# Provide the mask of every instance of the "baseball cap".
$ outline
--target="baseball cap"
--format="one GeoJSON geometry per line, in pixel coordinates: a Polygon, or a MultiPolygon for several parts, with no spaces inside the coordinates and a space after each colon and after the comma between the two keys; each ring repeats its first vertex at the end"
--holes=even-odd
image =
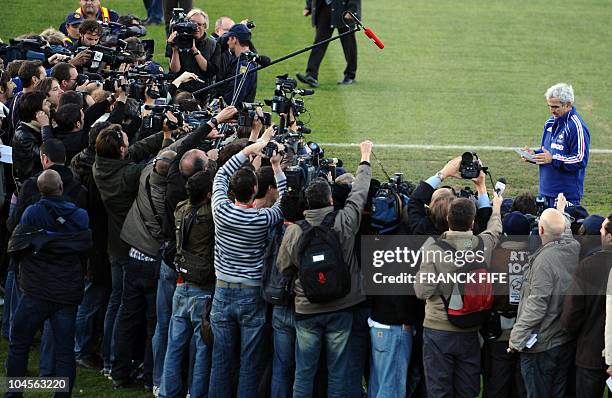
{"type": "Polygon", "coordinates": [[[509,235],[528,235],[530,231],[529,229],[530,223],[528,219],[522,213],[518,211],[513,211],[515,212],[509,213],[505,216],[502,223],[503,225],[503,232],[509,235]]]}
{"type": "Polygon", "coordinates": [[[244,24],[238,23],[232,26],[229,31],[224,34],[224,36],[231,37],[235,37],[244,42],[252,40],[251,39],[251,32],[244,24]]]}
{"type": "Polygon", "coordinates": [[[79,24],[83,22],[83,18],[81,14],[77,12],[73,12],[67,15],[65,20],[67,25],[79,24]]]}

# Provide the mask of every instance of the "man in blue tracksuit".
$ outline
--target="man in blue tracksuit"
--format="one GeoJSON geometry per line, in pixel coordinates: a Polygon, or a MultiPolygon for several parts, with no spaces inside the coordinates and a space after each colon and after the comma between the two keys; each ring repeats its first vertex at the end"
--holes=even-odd
{"type": "Polygon", "coordinates": [[[559,193],[563,193],[567,199],[569,206],[579,204],[584,192],[584,178],[589,156],[590,136],[588,129],[584,122],[574,107],[574,94],[572,86],[564,83],[559,83],[549,88],[545,94],[551,116],[545,123],[541,144],[541,149],[535,151],[534,160],[539,166],[539,193],[546,199],[547,207],[554,207],[556,198],[559,193]]]}

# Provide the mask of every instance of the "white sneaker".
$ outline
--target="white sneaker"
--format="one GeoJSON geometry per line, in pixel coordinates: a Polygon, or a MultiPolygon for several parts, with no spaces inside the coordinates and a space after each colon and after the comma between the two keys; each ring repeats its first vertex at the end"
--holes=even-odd
{"type": "Polygon", "coordinates": [[[152,390],[153,396],[157,398],[159,394],[159,387],[154,385],[152,390]]]}

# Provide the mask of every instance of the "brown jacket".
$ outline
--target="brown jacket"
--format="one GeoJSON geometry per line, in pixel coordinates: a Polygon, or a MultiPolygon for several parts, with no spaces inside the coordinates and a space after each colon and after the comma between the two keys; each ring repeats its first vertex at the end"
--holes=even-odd
{"type": "MultiPolygon", "coordinates": [[[[300,281],[296,277],[294,290],[295,294],[295,309],[297,314],[316,314],[336,311],[351,307],[365,300],[362,290],[361,276],[357,257],[354,249],[356,236],[359,229],[363,209],[366,203],[371,177],[371,167],[367,164],[361,164],[357,170],[356,179],[343,209],[339,210],[336,216],[333,229],[338,232],[341,243],[345,261],[349,267],[351,275],[351,288],[349,293],[344,297],[325,303],[311,303],[304,295],[300,281]]],[[[299,267],[298,253],[296,249],[298,241],[302,233],[300,226],[294,224],[288,227],[283,238],[279,251],[276,264],[279,271],[284,274],[296,274],[299,267]]],[[[326,215],[333,211],[333,205],[320,209],[308,210],[304,213],[306,221],[314,225],[320,225],[326,215]]]]}

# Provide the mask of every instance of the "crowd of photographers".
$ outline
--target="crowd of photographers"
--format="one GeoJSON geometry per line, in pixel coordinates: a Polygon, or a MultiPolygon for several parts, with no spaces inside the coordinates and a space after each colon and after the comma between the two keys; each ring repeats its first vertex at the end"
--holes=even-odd
{"type": "Polygon", "coordinates": [[[13,149],[0,171],[4,286],[2,337],[9,339],[6,377],[26,377],[28,356],[36,334],[41,333],[39,376],[68,378],[67,397],[75,384],[76,366],[99,370],[117,389],[139,382],[158,397],[296,396],[369,397],[474,397],[483,389],[484,397],[602,396],[606,375],[612,335],[606,328],[606,290],[611,263],[612,216],[588,215],[581,206],[569,206],[561,193],[554,209],[529,192],[502,200],[500,188],[487,186],[485,169],[468,153],[449,161],[438,173],[416,185],[403,181],[401,175],[382,183],[372,178],[370,140],[359,144],[360,161],[354,176],[303,135],[310,132],[298,118],[306,109],[300,95],[312,94],[285,76],[278,77],[273,98],[267,102],[280,121],[276,127],[256,100],[257,74],[249,72],[263,59],[254,52],[249,22],[235,24],[229,17],[220,17],[209,35],[209,17],[203,10],[175,11],[168,28],[166,49],[171,75],[149,59],[154,47],[138,39],[146,32],[137,17],[120,15],[95,1],[81,0],[81,8],[67,15],[59,30],[21,37],[0,49],[0,117],[2,142],[13,149]],[[482,250],[484,259],[469,261],[469,270],[495,269],[511,277],[513,291],[491,295],[483,313],[466,308],[475,299],[463,290],[457,305],[456,284],[434,277],[456,273],[460,267],[445,259],[423,260],[417,271],[435,278],[417,278],[413,295],[366,295],[362,286],[366,265],[361,261],[360,237],[372,234],[429,236],[423,247],[436,252],[482,250]],[[474,183],[458,192],[445,183],[452,177],[474,183]],[[202,88],[238,74],[212,91],[202,88]]]}

